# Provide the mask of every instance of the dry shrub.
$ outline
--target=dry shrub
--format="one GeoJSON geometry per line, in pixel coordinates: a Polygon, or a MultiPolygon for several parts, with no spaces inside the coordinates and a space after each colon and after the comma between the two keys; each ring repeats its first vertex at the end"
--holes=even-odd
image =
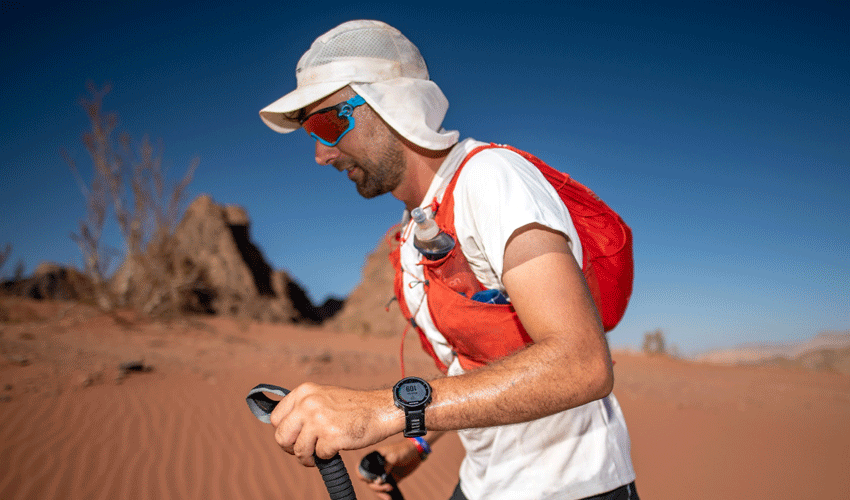
{"type": "MultiPolygon", "coordinates": [[[[5,278],[3,270],[6,262],[8,258],[11,253],[11,245],[7,244],[1,252],[0,250],[0,281],[3,281],[5,278]]],[[[10,311],[4,303],[0,303],[0,322],[8,322],[10,318],[10,311]]],[[[5,291],[5,286],[0,286],[0,295],[5,291]]]]}
{"type": "Polygon", "coordinates": [[[137,144],[126,131],[116,135],[118,119],[115,113],[103,114],[102,99],[111,90],[108,85],[99,90],[89,82],[90,97],[81,99],[80,103],[89,118],[92,129],[83,136],[83,142],[92,161],[92,176],[90,182],[85,182],[70,155],[64,154],[86,198],[87,216],[79,222],[79,232],[73,235],[83,256],[85,274],[92,280],[97,305],[105,310],[128,306],[148,314],[167,315],[179,312],[184,296],[196,277],[197,271],[179,263],[190,261],[177,253],[173,232],[182,214],[185,193],[198,165],[198,159],[193,160],[180,181],[170,184],[162,164],[162,146],[154,147],[146,135],[137,144]],[[115,290],[107,276],[116,252],[102,242],[103,228],[110,214],[114,217],[123,239],[123,273],[132,277],[127,282],[137,285],[115,290]]]}
{"type": "Polygon", "coordinates": [[[0,253],[0,279],[5,279],[4,271],[5,264],[9,257],[11,253],[11,244],[6,244],[4,248],[0,253]]]}

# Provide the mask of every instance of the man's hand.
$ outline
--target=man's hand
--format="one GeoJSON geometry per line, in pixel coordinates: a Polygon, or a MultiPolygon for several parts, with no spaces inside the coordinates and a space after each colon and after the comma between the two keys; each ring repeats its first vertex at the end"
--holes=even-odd
{"type": "Polygon", "coordinates": [[[304,466],[315,466],[314,454],[323,459],[329,459],[342,450],[360,449],[376,443],[404,429],[404,412],[394,406],[390,390],[362,391],[305,383],[296,388],[280,402],[271,414],[271,423],[275,428],[275,439],[284,451],[295,455],[304,466]]]}
{"type": "MultiPolygon", "coordinates": [[[[403,439],[379,447],[375,450],[383,456],[386,464],[386,472],[391,475],[398,482],[410,474],[423,462],[416,446],[409,439],[403,439]]],[[[390,492],[394,489],[391,484],[381,481],[379,478],[373,481],[366,478],[360,473],[360,479],[368,484],[380,500],[391,500],[390,492]]]]}

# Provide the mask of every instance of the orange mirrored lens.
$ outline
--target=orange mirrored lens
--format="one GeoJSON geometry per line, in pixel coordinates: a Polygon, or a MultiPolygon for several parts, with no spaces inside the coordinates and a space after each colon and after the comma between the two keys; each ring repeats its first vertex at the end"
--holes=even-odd
{"type": "Polygon", "coordinates": [[[311,115],[302,125],[305,130],[310,134],[314,134],[320,138],[330,143],[334,143],[345,130],[347,130],[349,123],[347,116],[339,116],[339,111],[335,109],[329,109],[327,111],[311,115]]]}

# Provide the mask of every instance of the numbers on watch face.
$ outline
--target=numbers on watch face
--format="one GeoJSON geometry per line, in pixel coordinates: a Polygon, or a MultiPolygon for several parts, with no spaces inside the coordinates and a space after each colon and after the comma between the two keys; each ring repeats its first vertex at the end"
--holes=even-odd
{"type": "Polygon", "coordinates": [[[422,382],[415,380],[410,380],[399,386],[397,390],[397,398],[405,403],[413,405],[424,403],[427,399],[429,395],[429,388],[422,382]]]}

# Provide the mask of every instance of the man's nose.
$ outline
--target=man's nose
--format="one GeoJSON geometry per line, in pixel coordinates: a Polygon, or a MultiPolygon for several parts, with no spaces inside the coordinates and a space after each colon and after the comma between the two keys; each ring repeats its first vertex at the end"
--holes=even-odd
{"type": "Polygon", "coordinates": [[[318,165],[327,165],[333,162],[340,154],[339,150],[335,147],[331,146],[326,146],[316,139],[315,144],[315,159],[318,165]]]}

